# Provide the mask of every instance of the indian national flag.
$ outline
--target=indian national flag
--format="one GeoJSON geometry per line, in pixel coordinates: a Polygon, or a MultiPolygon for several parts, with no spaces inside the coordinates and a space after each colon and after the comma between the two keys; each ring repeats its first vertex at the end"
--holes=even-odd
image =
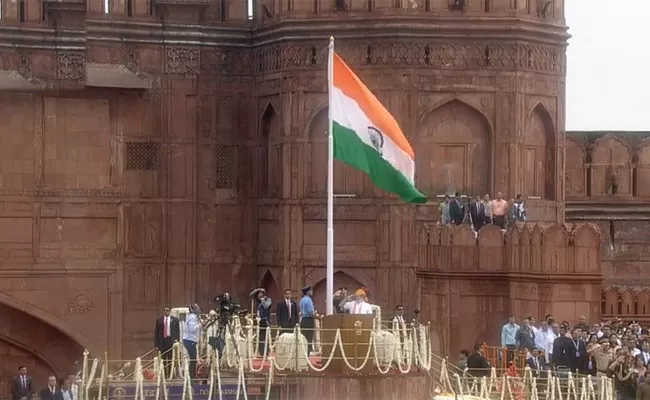
{"type": "Polygon", "coordinates": [[[330,100],[331,116],[333,127],[334,157],[367,173],[375,184],[383,189],[396,194],[405,201],[411,203],[425,203],[427,198],[414,187],[414,152],[394,118],[339,56],[333,53],[333,80],[330,84],[331,95],[330,100]]]}

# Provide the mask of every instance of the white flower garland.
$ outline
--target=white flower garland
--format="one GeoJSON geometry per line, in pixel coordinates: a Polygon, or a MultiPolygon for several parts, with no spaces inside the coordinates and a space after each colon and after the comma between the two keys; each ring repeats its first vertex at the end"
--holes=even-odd
{"type": "MultiPolygon", "coordinates": [[[[373,346],[374,352],[374,361],[377,368],[380,374],[384,375],[389,373],[391,369],[393,362],[398,351],[397,348],[397,340],[393,335],[392,337],[393,341],[387,344],[389,347],[387,353],[390,354],[390,357],[386,363],[386,369],[382,369],[380,358],[378,352],[378,342],[377,336],[381,334],[381,331],[377,332],[372,332],[373,339],[372,340],[375,345],[373,346]]],[[[388,336],[384,339],[388,340],[388,336]]]]}
{"type": "Polygon", "coordinates": [[[83,389],[85,386],[87,368],[89,351],[85,350],[83,353],[82,369],[81,376],[81,390],[79,390],[80,397],[79,400],[87,400],[87,398],[83,396],[84,391],[83,389]]]}
{"type": "Polygon", "coordinates": [[[98,394],[97,399],[102,399],[103,390],[104,386],[104,383],[106,379],[107,369],[107,364],[103,363],[101,368],[100,377],[97,384],[98,386],[98,394]]]}
{"type": "MultiPolygon", "coordinates": [[[[248,400],[247,390],[245,382],[244,370],[244,366],[243,362],[240,362],[239,365],[238,382],[237,386],[237,390],[235,399],[238,400],[243,389],[243,394],[244,400],[248,400]]],[[[270,391],[270,388],[266,389],[270,391]]],[[[221,392],[221,388],[219,388],[220,390],[221,392]]]]}
{"type": "Polygon", "coordinates": [[[89,392],[93,382],[95,376],[99,361],[99,359],[95,358],[92,363],[91,370],[86,380],[86,384],[84,388],[84,392],[85,394],[84,398],[87,399],[89,398],[89,392]]]}
{"type": "Polygon", "coordinates": [[[135,400],[144,400],[144,391],[143,386],[144,382],[142,365],[140,356],[135,361],[134,377],[135,381],[135,392],[134,396],[135,400]]]}
{"type": "MultiPolygon", "coordinates": [[[[316,366],[311,363],[308,352],[308,348],[302,346],[298,346],[302,351],[305,361],[309,368],[316,372],[324,372],[328,368],[334,357],[335,351],[337,345],[341,339],[340,334],[340,330],[337,329],[331,351],[327,361],[321,368],[317,368],[316,366]]],[[[299,338],[302,336],[300,326],[296,326],[296,337],[299,338]]]]}
{"type": "Polygon", "coordinates": [[[322,349],[321,336],[321,323],[319,319],[315,319],[314,322],[313,348],[317,354],[321,354],[322,356],[323,347],[322,349]]]}
{"type": "Polygon", "coordinates": [[[183,387],[182,400],[186,400],[188,398],[192,400],[193,396],[193,389],[190,376],[189,365],[189,360],[185,359],[183,363],[183,387]]]}
{"type": "Polygon", "coordinates": [[[269,369],[266,386],[266,393],[265,400],[270,400],[271,388],[273,383],[273,379],[274,371],[273,365],[271,365],[269,369]]]}
{"type": "MultiPolygon", "coordinates": [[[[267,327],[265,330],[264,351],[260,365],[259,369],[255,369],[253,361],[254,361],[253,357],[248,357],[249,361],[248,363],[250,371],[255,372],[261,372],[265,366],[267,359],[268,355],[272,351],[271,338],[271,327],[267,327]]],[[[256,342],[257,344],[254,349],[249,346],[249,355],[255,354],[257,348],[259,348],[259,338],[256,342]]],[[[257,331],[257,336],[259,337],[260,328],[258,324],[257,331]]]]}
{"type": "MultiPolygon", "coordinates": [[[[245,371],[261,372],[268,367],[265,400],[270,399],[275,372],[289,369],[298,371],[302,368],[295,361],[302,360],[308,369],[318,372],[324,372],[331,363],[335,353],[339,350],[347,369],[358,372],[363,370],[371,359],[381,375],[385,375],[395,368],[403,373],[408,373],[415,364],[428,372],[432,367],[431,343],[425,329],[415,328],[405,332],[403,336],[380,329],[376,329],[371,332],[366,356],[360,366],[354,366],[346,355],[340,329],[336,331],[331,351],[326,361],[320,368],[312,363],[307,352],[307,342],[298,325],[293,332],[280,335],[273,341],[270,329],[266,330],[267,356],[262,356],[261,367],[254,367],[248,355],[236,354],[233,364],[238,368],[237,392],[235,398],[248,400],[245,371]],[[273,352],[279,345],[288,357],[284,365],[279,365],[273,352]],[[411,349],[400,350],[402,337],[411,349]]],[[[484,400],[493,399],[497,396],[500,400],[515,399],[525,395],[526,400],[610,400],[616,398],[612,380],[604,376],[598,378],[586,377],[577,378],[571,373],[562,381],[548,370],[545,395],[540,397],[538,390],[538,381],[530,368],[526,367],[522,378],[505,376],[498,377],[494,367],[489,377],[476,379],[463,372],[462,376],[455,372],[453,385],[446,359],[440,359],[440,373],[436,393],[445,393],[435,397],[442,399],[459,396],[470,396],[484,400]],[[598,394],[594,385],[594,379],[598,379],[598,394]]],[[[100,359],[94,359],[88,372],[88,352],[85,350],[81,376],[79,400],[90,400],[90,389],[97,384],[99,391],[95,400],[102,400],[103,387],[107,378],[106,364],[102,365],[100,377],[95,379],[100,359]]],[[[223,400],[221,370],[222,360],[215,349],[208,347],[205,351],[205,361],[209,367],[209,400],[213,400],[217,390],[219,400],[223,400]]],[[[168,400],[168,392],[165,361],[156,356],[153,361],[153,370],[156,377],[155,400],[168,400]]],[[[144,400],[144,367],[141,358],[137,358],[134,363],[133,377],[135,381],[134,400],[144,400]]],[[[183,389],[182,400],[192,400],[194,393],[189,372],[189,360],[184,358],[179,375],[183,377],[183,389]]],[[[181,364],[176,352],[181,350],[177,342],[172,349],[172,371],[175,370],[173,363],[181,364]]],[[[227,329],[231,341],[235,342],[236,334],[241,335],[241,326],[234,325],[232,329],[227,329]]],[[[246,333],[249,338],[255,327],[248,325],[246,333]]],[[[125,367],[131,366],[130,361],[125,367]]]]}
{"type": "MultiPolygon", "coordinates": [[[[217,352],[215,352],[215,357],[216,355],[214,366],[210,369],[215,371],[217,387],[219,400],[223,400],[222,389],[221,380],[220,367],[220,363],[219,356],[217,352]]],[[[211,394],[213,389],[214,388],[211,388],[211,394]]],[[[212,381],[211,379],[211,383],[212,385],[212,381]]]]}

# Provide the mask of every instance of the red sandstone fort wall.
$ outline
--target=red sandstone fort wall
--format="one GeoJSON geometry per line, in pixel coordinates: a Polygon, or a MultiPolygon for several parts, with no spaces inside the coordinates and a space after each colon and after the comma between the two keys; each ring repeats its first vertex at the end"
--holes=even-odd
{"type": "MultiPolygon", "coordinates": [[[[248,19],[244,1],[203,0],[113,1],[107,13],[101,0],[25,1],[25,9],[3,0],[0,61],[0,113],[3,123],[0,139],[0,303],[24,313],[24,320],[1,331],[4,381],[26,357],[39,370],[67,371],[72,361],[53,350],[52,355],[38,353],[37,336],[29,337],[28,322],[51,330],[60,348],[108,353],[111,358],[134,357],[152,347],[152,322],[164,304],[181,305],[197,299],[205,308],[219,291],[232,290],[242,300],[254,285],[265,285],[276,299],[281,289],[315,285],[317,305],[323,308],[325,249],[326,72],[327,38],[334,30],[346,37],[337,41],[337,49],[399,121],[417,152],[416,179],[418,187],[433,197],[446,192],[526,194],[531,221],[564,222],[564,90],[566,32],[561,0],[543,14],[535,1],[519,2],[516,10],[509,1],[469,2],[466,10],[451,10],[449,0],[418,1],[419,9],[408,9],[387,0],[351,1],[351,11],[335,12],[335,0],[259,2],[254,18],[248,19]],[[380,38],[387,27],[402,34],[400,38],[380,38]],[[540,37],[532,40],[521,24],[533,26],[540,37]],[[447,36],[462,29],[465,39],[450,41],[447,36]],[[288,34],[293,26],[302,29],[300,38],[288,34]],[[343,21],[354,16],[354,27],[343,21]]],[[[361,173],[336,162],[335,173],[336,207],[336,285],[367,286],[373,301],[388,309],[399,303],[437,310],[442,303],[419,299],[416,270],[430,268],[421,264],[420,231],[439,220],[437,204],[410,207],[375,188],[361,173]]],[[[476,260],[493,278],[493,291],[512,290],[502,279],[508,246],[492,238],[476,260]]],[[[444,325],[441,342],[447,346],[451,329],[473,318],[483,299],[459,303],[451,296],[444,314],[431,311],[431,320],[448,314],[455,325],[444,325]]],[[[453,289],[435,292],[444,297],[458,290],[477,291],[476,285],[458,286],[467,276],[439,275],[453,289]]],[[[569,230],[557,241],[570,261],[569,230]]],[[[530,308],[503,302],[503,312],[528,312],[530,308]]],[[[456,255],[468,250],[456,237],[456,255]]],[[[554,292],[558,282],[538,278],[554,292]]]]}
{"type": "Polygon", "coordinates": [[[567,164],[566,168],[567,192],[567,219],[574,221],[588,221],[597,225],[604,236],[601,247],[604,286],[602,313],[607,316],[620,316],[627,319],[650,320],[650,307],[647,290],[650,283],[648,276],[650,257],[648,230],[649,224],[647,201],[650,194],[647,189],[650,179],[648,141],[648,132],[569,132],[567,142],[567,164]],[[617,190],[611,190],[614,183],[617,190]]]}
{"type": "Polygon", "coordinates": [[[524,223],[510,228],[504,235],[497,227],[489,225],[481,229],[477,236],[467,225],[457,226],[423,225],[418,239],[420,293],[425,320],[432,323],[433,346],[437,352],[453,356],[463,349],[470,349],[478,342],[499,344],[502,324],[512,314],[522,318],[529,315],[538,317],[551,314],[558,320],[575,320],[582,314],[590,320],[598,320],[601,309],[600,234],[595,226],[589,224],[571,225],[540,223],[524,223]]]}

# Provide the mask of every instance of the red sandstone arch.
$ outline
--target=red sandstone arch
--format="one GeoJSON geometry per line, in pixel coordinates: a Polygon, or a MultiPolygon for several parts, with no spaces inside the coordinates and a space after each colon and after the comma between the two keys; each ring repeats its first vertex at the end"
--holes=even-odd
{"type": "Polygon", "coordinates": [[[478,233],[478,240],[479,256],[478,260],[479,264],[479,269],[482,271],[502,271],[504,264],[504,253],[503,249],[504,243],[504,238],[501,229],[495,225],[490,224],[482,227],[478,233]]]}
{"type": "Polygon", "coordinates": [[[551,115],[540,102],[530,112],[526,121],[525,133],[523,139],[522,167],[523,175],[523,194],[527,196],[538,196],[544,199],[555,199],[555,135],[555,131],[551,115]]]}
{"type": "MultiPolygon", "coordinates": [[[[310,148],[306,163],[309,167],[308,191],[310,197],[325,197],[327,189],[327,143],[328,121],[328,108],[326,107],[316,113],[311,120],[311,124],[308,131],[309,137],[310,148]]],[[[366,174],[357,169],[347,165],[340,161],[335,159],[334,162],[334,192],[337,194],[353,194],[357,196],[369,197],[373,197],[374,193],[374,186],[370,181],[366,174]]]]}
{"type": "Polygon", "coordinates": [[[81,333],[75,328],[66,322],[55,317],[51,314],[31,304],[5,293],[0,292],[0,307],[5,306],[18,310],[21,310],[22,312],[35,318],[58,330],[71,338],[74,342],[91,351],[98,351],[98,349],[93,349],[92,340],[81,333]]]}
{"type": "Polygon", "coordinates": [[[274,302],[283,297],[279,290],[277,282],[270,270],[267,270],[261,279],[259,287],[266,289],[267,294],[272,300],[274,302]]]}
{"type": "MultiPolygon", "coordinates": [[[[67,334],[60,329],[40,318],[29,314],[24,307],[20,309],[15,305],[9,305],[4,301],[6,294],[1,294],[0,303],[0,356],[4,368],[0,368],[0,381],[9,381],[16,372],[17,367],[23,364],[27,366],[35,380],[36,387],[40,388],[46,384],[48,375],[53,373],[59,376],[76,371],[74,367],[75,362],[80,361],[83,357],[84,348],[67,334]]],[[[7,387],[0,387],[0,398],[8,397],[7,387]]],[[[34,308],[27,305],[27,309],[34,308]]],[[[13,303],[18,304],[19,300],[13,303]]],[[[71,328],[70,332],[75,332],[71,328]]]]}
{"type": "Polygon", "coordinates": [[[583,223],[576,226],[571,235],[572,241],[575,246],[589,247],[591,246],[595,247],[599,247],[602,239],[600,232],[596,226],[590,223],[583,223]]]}
{"type": "Polygon", "coordinates": [[[441,226],[437,224],[426,224],[421,227],[418,237],[418,264],[420,269],[431,269],[436,270],[440,268],[440,242],[441,226]]]}
{"type": "Polygon", "coordinates": [[[600,245],[602,238],[597,228],[591,224],[587,223],[578,225],[575,230],[571,233],[571,239],[574,249],[574,258],[573,262],[574,266],[574,272],[579,273],[600,273],[599,267],[600,257],[600,245]]]}
{"type": "Polygon", "coordinates": [[[543,229],[542,234],[542,271],[550,273],[568,273],[574,271],[569,271],[567,260],[568,234],[564,225],[552,224],[543,229]]]}
{"type": "Polygon", "coordinates": [[[584,147],[576,141],[569,139],[567,139],[565,143],[566,154],[565,165],[565,185],[564,185],[567,196],[583,196],[587,195],[587,185],[586,155],[586,151],[584,147]]]}
{"type": "Polygon", "coordinates": [[[281,154],[281,148],[278,140],[281,135],[281,126],[279,117],[274,108],[271,104],[267,104],[262,115],[260,127],[261,134],[259,139],[260,143],[257,154],[258,172],[258,193],[263,197],[276,197],[281,194],[281,184],[283,160],[281,154]]]}
{"type": "Polygon", "coordinates": [[[415,141],[417,150],[416,165],[416,181],[419,188],[430,194],[438,194],[456,192],[482,195],[490,192],[491,184],[492,148],[491,131],[489,122],[482,113],[472,106],[457,99],[453,99],[430,112],[420,123],[419,133],[415,141]]]}
{"type": "Polygon", "coordinates": [[[451,270],[476,271],[479,267],[478,258],[479,256],[476,236],[472,228],[467,224],[463,224],[454,228],[453,233],[451,238],[452,242],[451,251],[451,263],[449,266],[451,270]]]}
{"type": "MultiPolygon", "coordinates": [[[[358,289],[362,287],[368,287],[347,273],[338,270],[334,275],[334,286],[335,290],[341,287],[346,287],[351,295],[358,289]]],[[[326,279],[322,279],[312,286],[314,293],[313,298],[315,306],[319,313],[324,314],[326,310],[326,279]]],[[[368,294],[370,304],[373,302],[375,297],[371,290],[368,294]]]]}
{"type": "Polygon", "coordinates": [[[615,136],[608,134],[595,141],[591,151],[591,196],[601,196],[610,194],[625,195],[631,195],[631,178],[632,172],[631,168],[632,154],[631,150],[627,143],[615,136]],[[617,184],[616,193],[611,193],[610,184],[612,174],[615,175],[615,179],[617,184]]]}
{"type": "Polygon", "coordinates": [[[531,239],[532,234],[530,224],[524,224],[521,230],[519,238],[519,250],[520,264],[518,270],[523,272],[527,272],[531,270],[532,246],[531,248],[532,238],[531,239]]]}
{"type": "Polygon", "coordinates": [[[520,226],[514,225],[507,230],[504,239],[505,242],[504,245],[506,249],[506,258],[504,265],[507,271],[511,271],[513,272],[521,270],[520,256],[521,250],[520,239],[520,226]]]}
{"type": "Polygon", "coordinates": [[[524,272],[541,272],[543,267],[542,254],[542,229],[539,224],[534,224],[534,225],[530,233],[530,262],[529,267],[531,268],[527,271],[521,271],[524,272]]]}

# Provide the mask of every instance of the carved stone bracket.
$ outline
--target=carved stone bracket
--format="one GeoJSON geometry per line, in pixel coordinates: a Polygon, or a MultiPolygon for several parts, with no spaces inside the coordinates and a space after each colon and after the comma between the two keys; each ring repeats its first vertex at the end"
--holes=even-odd
{"type": "Polygon", "coordinates": [[[200,58],[200,53],[198,49],[188,48],[180,48],[175,47],[171,48],[167,48],[165,55],[165,71],[169,74],[199,74],[200,58]]]}
{"type": "Polygon", "coordinates": [[[63,80],[80,80],[85,78],[85,55],[80,53],[59,53],[57,61],[58,63],[58,79],[63,80]]]}

